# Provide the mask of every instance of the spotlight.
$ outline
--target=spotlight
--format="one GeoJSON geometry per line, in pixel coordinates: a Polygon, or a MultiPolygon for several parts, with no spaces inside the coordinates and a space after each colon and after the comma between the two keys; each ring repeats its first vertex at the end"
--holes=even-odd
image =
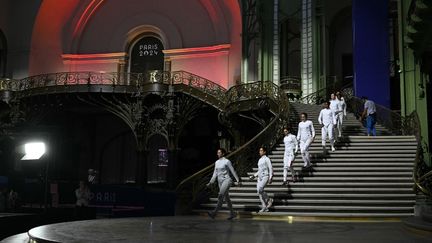
{"type": "Polygon", "coordinates": [[[25,151],[25,155],[20,159],[22,160],[36,160],[41,158],[45,153],[46,152],[45,143],[41,142],[33,142],[31,143],[26,143],[24,146],[25,151]]]}

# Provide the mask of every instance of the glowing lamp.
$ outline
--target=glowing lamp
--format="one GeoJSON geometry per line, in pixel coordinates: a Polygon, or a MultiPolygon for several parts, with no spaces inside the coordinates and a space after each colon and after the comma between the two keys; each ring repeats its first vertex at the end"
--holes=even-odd
{"type": "Polygon", "coordinates": [[[25,154],[21,159],[22,160],[36,160],[40,158],[44,155],[46,150],[45,145],[43,142],[34,142],[30,143],[26,143],[24,146],[25,154]]]}

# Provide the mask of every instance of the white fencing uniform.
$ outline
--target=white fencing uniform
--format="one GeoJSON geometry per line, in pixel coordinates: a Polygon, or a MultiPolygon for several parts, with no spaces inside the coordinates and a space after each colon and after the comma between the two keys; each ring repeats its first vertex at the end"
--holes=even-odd
{"type": "Polygon", "coordinates": [[[297,152],[298,148],[298,143],[296,137],[290,133],[289,134],[285,136],[283,140],[285,147],[283,162],[284,166],[283,175],[283,181],[285,182],[287,179],[287,174],[288,170],[290,170],[293,178],[294,178],[295,172],[292,163],[295,157],[295,153],[297,152]]]}
{"type": "Polygon", "coordinates": [[[329,136],[329,140],[333,150],[334,144],[333,127],[336,123],[336,116],[332,110],[330,109],[322,109],[320,112],[318,119],[319,124],[323,125],[322,130],[322,146],[325,147],[326,139],[327,135],[329,136]]]}
{"type": "Polygon", "coordinates": [[[219,187],[218,200],[217,205],[212,214],[215,215],[222,205],[225,199],[225,201],[232,215],[234,214],[231,201],[229,195],[229,189],[232,183],[232,179],[229,175],[229,171],[234,176],[237,182],[239,182],[239,178],[234,169],[230,161],[224,157],[222,157],[215,162],[215,167],[213,175],[209,183],[214,183],[217,177],[219,187]]]}
{"type": "Polygon", "coordinates": [[[257,192],[259,196],[260,202],[261,200],[262,209],[266,209],[269,201],[269,198],[267,194],[264,190],[265,186],[267,185],[268,181],[272,179],[273,174],[273,170],[271,162],[269,158],[265,155],[264,155],[259,159],[258,164],[258,171],[253,175],[258,178],[257,181],[257,192]]]}
{"type": "Polygon", "coordinates": [[[312,141],[315,136],[315,132],[312,121],[308,120],[300,122],[299,121],[298,129],[297,140],[300,141],[300,148],[302,156],[304,163],[304,167],[310,166],[311,164],[310,160],[309,147],[312,142],[312,141]]]}
{"type": "Polygon", "coordinates": [[[341,134],[342,130],[342,124],[343,123],[339,123],[340,115],[343,111],[342,104],[340,100],[336,98],[334,100],[330,100],[330,108],[334,113],[336,116],[336,124],[335,128],[339,129],[338,130],[338,134],[341,134]],[[340,126],[338,125],[340,124],[340,126]]]}
{"type": "Polygon", "coordinates": [[[343,122],[344,116],[345,118],[347,114],[346,109],[347,106],[345,101],[343,97],[341,97],[340,103],[342,111],[337,114],[337,119],[338,135],[340,137],[342,136],[343,122]]]}

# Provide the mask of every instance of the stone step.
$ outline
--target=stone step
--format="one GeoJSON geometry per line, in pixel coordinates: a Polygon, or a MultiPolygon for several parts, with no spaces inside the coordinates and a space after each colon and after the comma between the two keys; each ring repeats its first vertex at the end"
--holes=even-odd
{"type": "MultiPolygon", "coordinates": [[[[328,162],[337,163],[341,162],[342,163],[347,162],[345,163],[368,162],[379,162],[390,163],[395,162],[414,163],[414,161],[413,157],[400,158],[388,158],[384,157],[378,158],[361,158],[351,157],[345,158],[341,157],[337,158],[336,157],[330,158],[314,158],[312,155],[311,160],[312,163],[317,162],[319,163],[324,161],[328,162]]],[[[283,162],[283,156],[281,155],[275,156],[269,155],[268,157],[271,159],[272,163],[281,162],[283,162]]],[[[301,163],[299,162],[303,160],[302,159],[300,155],[296,155],[294,163],[301,163]]]]}
{"type": "MultiPolygon", "coordinates": [[[[344,133],[344,131],[346,131],[348,135],[350,133],[347,131],[358,131],[363,130],[363,132],[366,128],[361,125],[363,124],[357,123],[344,122],[344,123],[342,127],[344,133]]],[[[323,126],[316,121],[313,121],[312,120],[315,131],[321,130],[322,127],[323,126]]],[[[378,131],[386,132],[386,129],[382,127],[379,126],[375,128],[378,131]]],[[[294,131],[297,131],[297,124],[296,127],[293,127],[294,131]]]]}
{"type": "MultiPolygon", "coordinates": [[[[377,148],[382,147],[385,149],[395,147],[404,147],[408,146],[408,148],[403,148],[406,149],[412,149],[413,147],[417,148],[417,142],[415,141],[389,141],[387,140],[383,142],[384,141],[353,141],[345,140],[341,139],[343,140],[336,140],[334,144],[340,147],[362,147],[366,149],[373,149],[377,148]]],[[[316,136],[315,140],[311,143],[310,147],[321,147],[321,145],[322,141],[321,136],[316,136]]],[[[274,148],[284,148],[284,144],[282,143],[277,143],[274,148]]],[[[326,142],[326,144],[329,145],[329,141],[327,137],[326,142]]]]}
{"type": "MultiPolygon", "coordinates": [[[[315,211],[337,211],[341,212],[354,211],[358,212],[365,211],[371,212],[376,211],[384,212],[388,211],[393,212],[413,212],[413,208],[408,206],[375,206],[377,205],[371,206],[352,206],[330,205],[275,205],[271,208],[278,212],[281,212],[291,210],[299,211],[299,210],[312,212],[315,211]]],[[[238,209],[259,209],[259,204],[255,205],[235,204],[237,205],[233,205],[233,208],[238,209]]],[[[212,208],[216,207],[216,203],[208,203],[202,205],[203,207],[212,208]]]]}
{"type": "MultiPolygon", "coordinates": [[[[409,182],[413,183],[413,181],[412,176],[398,177],[357,177],[353,176],[349,177],[344,176],[338,177],[323,177],[316,176],[312,177],[301,177],[300,182],[338,182],[342,181],[347,182],[381,182],[409,182]]],[[[273,178],[273,182],[282,182],[282,176],[276,176],[274,177],[273,178]]],[[[244,182],[249,180],[249,178],[247,177],[241,177],[241,180],[244,182]]]]}
{"type": "MultiPolygon", "coordinates": [[[[378,158],[376,157],[383,158],[402,158],[400,157],[407,158],[411,158],[415,159],[416,155],[411,153],[387,154],[372,154],[366,153],[364,154],[355,154],[356,159],[357,158],[378,158]]],[[[336,152],[329,152],[327,156],[329,157],[326,159],[337,158],[344,158],[349,157],[347,158],[351,158],[355,155],[349,153],[345,153],[334,151],[336,152]]],[[[277,156],[281,157],[283,153],[278,153],[280,154],[270,154],[268,157],[271,159],[279,157],[277,156]]],[[[315,151],[311,151],[310,155],[318,155],[322,153],[322,151],[317,152],[315,151]]],[[[301,159],[301,155],[297,154],[295,158],[301,159]]]]}
{"type": "MultiPolygon", "coordinates": [[[[367,154],[367,155],[374,154],[407,154],[411,155],[416,153],[416,149],[408,150],[389,150],[391,149],[383,150],[340,150],[337,145],[336,147],[335,145],[336,151],[329,151],[330,149],[330,145],[329,147],[328,143],[326,148],[330,155],[337,154],[355,154],[359,153],[360,155],[367,154]]],[[[271,152],[271,155],[281,155],[285,154],[283,150],[275,150],[271,152]]],[[[323,152],[321,147],[321,149],[312,149],[308,151],[310,152],[323,152]]]]}
{"type": "MultiPolygon", "coordinates": [[[[354,172],[368,172],[370,171],[375,172],[384,171],[388,172],[393,171],[407,171],[412,172],[413,168],[411,167],[330,167],[322,166],[326,164],[321,162],[321,166],[317,166],[313,166],[313,172],[330,171],[337,172],[342,171],[349,172],[347,171],[354,172]]],[[[275,167],[273,168],[273,172],[283,172],[283,167],[279,166],[281,167],[275,167]]],[[[258,168],[253,168],[254,172],[258,171],[258,168]]]]}
{"type": "MultiPolygon", "coordinates": [[[[388,212],[409,213],[413,213],[413,208],[408,206],[378,206],[374,205],[370,206],[361,206],[357,205],[353,206],[345,205],[319,205],[321,206],[313,205],[274,205],[270,210],[278,213],[283,212],[294,212],[298,211],[303,212],[321,212],[319,213],[337,211],[338,213],[345,212],[345,213],[353,211],[358,212],[377,212],[384,213],[388,212]]],[[[251,205],[240,204],[233,205],[233,209],[241,209],[249,211],[255,210],[258,211],[259,209],[259,204],[251,205]]],[[[208,203],[201,206],[211,209],[216,207],[216,203],[208,203]]]]}
{"type": "MultiPolygon", "coordinates": [[[[314,124],[316,136],[310,147],[311,160],[314,166],[307,170],[302,170],[303,161],[299,150],[295,157],[294,166],[298,175],[299,182],[294,183],[290,181],[291,172],[288,173],[288,185],[282,185],[284,144],[282,138],[268,154],[273,163],[274,171],[273,183],[266,186],[266,192],[275,199],[271,212],[255,214],[261,216],[311,216],[342,217],[407,217],[412,216],[414,211],[415,196],[413,185],[412,173],[418,145],[415,136],[393,136],[386,128],[379,124],[376,125],[378,136],[374,137],[365,136],[365,128],[350,112],[344,120],[342,137],[336,137],[336,152],[330,152],[330,143],[326,141],[326,152],[323,151],[321,143],[321,125],[316,121],[322,106],[293,103],[290,123],[296,133],[299,114],[304,111],[308,113],[310,119],[314,124]]],[[[256,191],[256,181],[250,181],[244,175],[241,186],[234,186],[230,188],[230,195],[235,208],[243,212],[257,211],[260,203],[256,191]]],[[[217,198],[211,198],[209,202],[203,206],[208,208],[216,206],[217,198]]],[[[253,168],[246,175],[253,175],[257,168],[253,168]]]]}
{"type": "MultiPolygon", "coordinates": [[[[374,145],[366,146],[344,145],[335,143],[335,147],[340,151],[377,151],[389,149],[409,152],[413,152],[415,153],[417,149],[417,146],[413,145],[414,146],[372,146],[374,145]]],[[[313,144],[313,145],[309,147],[310,151],[315,150],[322,150],[322,148],[321,144],[313,144]]],[[[273,152],[276,151],[280,151],[284,152],[286,148],[282,146],[278,146],[273,148],[273,152]]],[[[326,145],[327,149],[330,149],[330,144],[327,140],[326,145]]]]}
{"type": "MultiPolygon", "coordinates": [[[[341,139],[336,139],[335,145],[346,146],[359,146],[361,145],[370,147],[379,146],[417,146],[417,142],[410,139],[391,140],[387,139],[382,139],[378,138],[374,140],[352,139],[353,140],[349,139],[339,138],[341,139]]],[[[321,146],[321,142],[322,140],[321,135],[316,135],[315,139],[314,140],[311,144],[311,146],[321,146]]],[[[284,145],[283,143],[279,143],[278,142],[277,147],[283,147],[284,145]]],[[[328,143],[328,138],[327,141],[328,143]]]]}
{"type": "Polygon", "coordinates": [[[348,206],[334,205],[336,206],[330,205],[332,206],[322,205],[319,206],[315,205],[275,205],[273,208],[278,211],[292,210],[323,211],[353,211],[357,212],[364,211],[370,211],[368,212],[375,211],[383,212],[390,211],[409,212],[413,212],[413,207],[394,206],[386,205],[388,206],[348,206]]]}
{"type": "MultiPolygon", "coordinates": [[[[373,212],[351,212],[347,213],[343,212],[294,212],[287,211],[283,212],[266,212],[262,213],[250,212],[244,214],[249,214],[253,216],[268,217],[273,217],[271,218],[278,217],[294,216],[303,217],[335,217],[335,218],[339,217],[344,218],[348,217],[355,218],[396,218],[409,217],[413,215],[413,213],[393,213],[385,212],[387,213],[373,212]]],[[[196,213],[207,213],[208,209],[198,209],[193,211],[196,213]]],[[[230,212],[226,210],[221,210],[218,212],[227,214],[230,212]]]]}
{"type": "MultiPolygon", "coordinates": [[[[362,135],[357,136],[353,135],[347,135],[349,136],[344,136],[341,138],[346,139],[352,141],[364,141],[362,142],[369,141],[416,141],[416,140],[415,136],[410,136],[412,135],[407,136],[399,135],[392,135],[372,136],[368,136],[362,135]]],[[[297,135],[295,132],[294,135],[297,135]]]]}
{"type": "MultiPolygon", "coordinates": [[[[373,171],[365,173],[366,172],[347,172],[341,171],[337,172],[317,171],[309,171],[309,173],[307,172],[302,172],[303,176],[311,174],[315,177],[316,176],[346,176],[344,177],[350,176],[354,176],[359,177],[363,176],[367,177],[372,176],[393,177],[400,176],[412,176],[412,171],[406,172],[379,172],[373,171]]],[[[276,172],[275,171],[274,176],[281,176],[284,174],[281,172],[276,172]]],[[[249,176],[254,174],[253,172],[249,172],[247,173],[249,176]]]]}
{"type": "MultiPolygon", "coordinates": [[[[290,188],[279,186],[281,185],[275,186],[271,186],[267,185],[265,189],[267,193],[268,192],[288,193],[307,192],[317,192],[321,193],[326,192],[337,192],[368,193],[372,192],[377,193],[382,193],[386,194],[393,193],[408,193],[413,194],[413,188],[395,188],[389,187],[385,188],[365,187],[354,187],[350,188],[344,187],[311,187],[313,188],[305,187],[290,187],[290,188]]],[[[229,192],[256,192],[256,187],[244,187],[231,187],[229,192]]]]}
{"type": "Polygon", "coordinates": [[[338,217],[367,218],[396,218],[409,217],[413,215],[413,212],[399,213],[383,212],[385,213],[379,212],[297,212],[287,211],[285,212],[274,212],[256,213],[252,213],[252,215],[268,216],[272,217],[283,216],[292,216],[315,217],[338,217]]]}
{"type": "MultiPolygon", "coordinates": [[[[415,203],[415,200],[395,200],[391,199],[385,200],[370,200],[356,199],[352,200],[342,199],[334,199],[330,200],[326,199],[296,199],[288,198],[290,199],[278,198],[274,198],[274,204],[286,204],[295,205],[300,204],[313,205],[319,204],[330,205],[404,205],[409,204],[412,208],[412,204],[415,203]]],[[[245,204],[257,204],[261,202],[258,197],[254,198],[231,198],[232,203],[245,204]]],[[[215,203],[219,200],[216,198],[210,198],[211,202],[215,203]]]]}
{"type": "MultiPolygon", "coordinates": [[[[373,187],[373,188],[377,187],[381,187],[388,188],[388,187],[411,188],[414,186],[413,182],[306,182],[308,183],[302,182],[296,182],[294,183],[290,181],[291,179],[289,174],[289,188],[306,187],[373,187]]],[[[256,187],[256,182],[250,181],[243,181],[241,187],[256,187]]],[[[279,182],[274,181],[274,182],[266,187],[288,187],[283,185],[282,186],[282,181],[277,181],[279,182]]]]}
{"type": "MultiPolygon", "coordinates": [[[[374,161],[364,162],[360,162],[354,161],[356,162],[319,162],[314,164],[314,167],[342,167],[340,168],[347,167],[354,167],[358,166],[367,167],[379,167],[381,166],[389,168],[392,167],[407,167],[411,169],[412,171],[414,163],[415,162],[406,162],[402,163],[396,162],[378,162],[374,161]]],[[[275,168],[279,167],[283,167],[283,163],[281,158],[278,162],[274,162],[277,160],[272,160],[272,166],[275,168]]],[[[303,165],[303,161],[295,161],[293,162],[295,167],[299,166],[299,167],[303,165]]]]}
{"type": "MultiPolygon", "coordinates": [[[[317,198],[321,199],[328,198],[345,199],[349,198],[364,199],[366,198],[371,199],[391,199],[398,200],[403,198],[406,199],[414,199],[416,194],[412,193],[355,193],[325,193],[321,192],[313,193],[307,193],[296,192],[292,193],[287,194],[293,198],[299,199],[304,198],[312,198],[317,199],[317,198]]],[[[234,198],[238,197],[243,198],[253,198],[257,197],[257,191],[253,192],[230,192],[230,197],[234,198]]],[[[270,197],[275,197],[275,192],[267,192],[270,197]]]]}

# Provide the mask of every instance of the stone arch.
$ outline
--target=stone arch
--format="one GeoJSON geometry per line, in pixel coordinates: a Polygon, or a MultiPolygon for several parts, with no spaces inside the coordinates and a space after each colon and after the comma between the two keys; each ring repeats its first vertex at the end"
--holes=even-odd
{"type": "Polygon", "coordinates": [[[164,63],[162,50],[166,49],[168,45],[169,41],[167,37],[164,32],[155,26],[147,25],[143,25],[135,28],[128,32],[125,45],[125,52],[127,55],[125,62],[125,66],[127,67],[127,72],[133,72],[132,61],[135,57],[133,56],[132,52],[136,44],[144,38],[154,38],[160,41],[160,45],[161,43],[163,47],[158,49],[158,54],[162,55],[162,58],[159,70],[164,70],[164,63]]]}

